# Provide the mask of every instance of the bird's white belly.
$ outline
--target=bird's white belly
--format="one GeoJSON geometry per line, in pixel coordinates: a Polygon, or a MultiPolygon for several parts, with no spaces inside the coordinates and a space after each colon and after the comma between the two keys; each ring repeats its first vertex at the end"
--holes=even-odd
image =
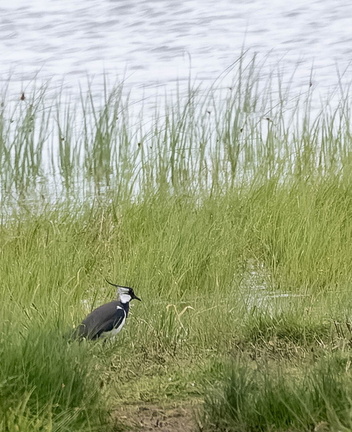
{"type": "Polygon", "coordinates": [[[102,338],[108,337],[112,337],[117,335],[121,330],[125,323],[126,319],[126,316],[122,321],[120,325],[116,328],[115,328],[108,332],[103,332],[100,337],[104,337],[102,338]]]}
{"type": "Polygon", "coordinates": [[[118,328],[115,328],[110,332],[111,336],[114,336],[120,332],[125,323],[126,318],[124,318],[121,324],[118,328]]]}

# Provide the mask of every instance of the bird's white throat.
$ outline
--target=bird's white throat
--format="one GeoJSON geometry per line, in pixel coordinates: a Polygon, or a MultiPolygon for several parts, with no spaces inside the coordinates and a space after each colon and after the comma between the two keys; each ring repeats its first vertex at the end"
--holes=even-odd
{"type": "Polygon", "coordinates": [[[131,301],[131,297],[130,295],[125,293],[121,293],[119,297],[120,301],[124,304],[127,303],[131,301]]]}
{"type": "Polygon", "coordinates": [[[129,293],[129,288],[125,287],[118,287],[117,294],[118,298],[120,301],[120,302],[124,304],[130,302],[131,298],[132,299],[129,293]]]}

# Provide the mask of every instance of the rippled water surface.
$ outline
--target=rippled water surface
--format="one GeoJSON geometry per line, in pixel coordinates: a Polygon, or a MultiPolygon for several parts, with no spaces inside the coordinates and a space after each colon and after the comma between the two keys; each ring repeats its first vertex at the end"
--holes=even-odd
{"type": "MultiPolygon", "coordinates": [[[[192,83],[202,82],[206,90],[220,76],[217,86],[224,91],[209,101],[216,104],[200,108],[208,114],[219,111],[227,95],[237,95],[230,84],[232,67],[246,50],[249,59],[257,53],[259,64],[265,64],[260,71],[260,79],[268,77],[268,71],[275,71],[289,80],[294,70],[291,86],[292,93],[280,94],[280,100],[285,102],[285,108],[275,101],[279,92],[277,83],[257,97],[264,99],[264,104],[255,102],[246,116],[253,118],[254,124],[268,123],[272,111],[278,106],[282,117],[289,120],[300,94],[317,94],[309,110],[321,109],[321,95],[336,86],[338,73],[350,84],[351,39],[350,20],[352,13],[352,4],[338,0],[333,3],[323,0],[289,2],[276,0],[265,2],[257,0],[181,0],[174,2],[167,0],[74,0],[13,0],[0,2],[0,37],[1,51],[0,74],[0,94],[8,86],[4,117],[7,128],[7,157],[3,151],[2,160],[6,160],[1,178],[8,190],[12,190],[14,180],[32,178],[36,181],[38,176],[43,174],[57,186],[56,176],[62,171],[68,176],[71,168],[79,165],[84,155],[94,160],[94,128],[86,133],[91,146],[83,149],[85,121],[96,126],[91,101],[95,102],[103,93],[104,77],[108,77],[109,83],[125,81],[126,94],[131,90],[132,112],[126,109],[126,124],[130,142],[138,141],[140,136],[150,138],[156,134],[148,128],[155,116],[163,119],[164,101],[156,98],[175,91],[177,82],[181,96],[191,77],[192,83]],[[32,129],[28,123],[32,121],[31,109],[41,100],[32,89],[32,82],[39,84],[49,82],[49,89],[45,94],[43,110],[36,113],[37,126],[32,129]],[[84,102],[88,93],[88,109],[75,110],[65,103],[70,97],[73,105],[81,94],[84,102]],[[23,139],[17,134],[22,130],[15,121],[22,116],[28,135],[33,130],[33,139],[26,135],[23,139]],[[69,124],[66,138],[56,122],[61,115],[60,125],[69,124]],[[86,93],[88,80],[91,92],[86,93]],[[27,96],[20,100],[22,92],[27,96]]],[[[210,114],[207,129],[211,142],[215,119],[210,114]]],[[[117,110],[116,120],[123,122],[124,105],[117,110]]],[[[114,162],[107,155],[105,162],[109,173],[114,162]]],[[[117,141],[110,144],[115,155],[119,154],[117,141]]],[[[337,91],[334,97],[342,99],[337,91]]]]}
{"type": "Polygon", "coordinates": [[[313,62],[317,85],[325,87],[336,82],[336,65],[342,71],[350,63],[352,33],[350,22],[352,7],[348,2],[323,0],[290,2],[282,0],[267,2],[256,0],[237,1],[231,0],[181,0],[177,2],[166,0],[136,0],[132,2],[124,0],[30,0],[13,0],[8,2],[2,1],[0,7],[0,38],[1,48],[0,79],[5,82],[11,76],[11,82],[22,88],[37,75],[41,79],[64,80],[73,88],[86,77],[101,76],[104,72],[114,77],[127,77],[127,86],[146,89],[188,79],[191,70],[192,76],[206,82],[211,82],[238,58],[243,47],[253,53],[257,52],[263,56],[271,52],[270,59],[272,63],[280,59],[285,70],[293,70],[299,61],[300,65],[295,84],[299,87],[307,82],[313,62]]]}

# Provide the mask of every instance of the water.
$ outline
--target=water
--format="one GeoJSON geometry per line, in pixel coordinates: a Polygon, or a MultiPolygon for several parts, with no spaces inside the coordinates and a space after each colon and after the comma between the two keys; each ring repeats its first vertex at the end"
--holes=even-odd
{"type": "MultiPolygon", "coordinates": [[[[286,71],[291,72],[299,64],[299,70],[294,81],[295,87],[306,86],[310,79],[311,68],[314,63],[314,85],[324,89],[336,84],[336,67],[343,71],[351,60],[352,35],[349,23],[352,12],[352,4],[338,0],[333,4],[327,0],[286,2],[282,0],[268,2],[244,0],[181,0],[177,3],[166,0],[136,0],[132,2],[124,0],[61,0],[57,2],[50,0],[11,0],[0,5],[0,35],[1,47],[0,80],[4,82],[11,76],[10,92],[15,99],[35,77],[39,80],[49,80],[60,85],[63,78],[67,87],[74,91],[88,77],[100,77],[104,72],[113,78],[127,78],[127,87],[142,95],[153,95],[159,86],[172,86],[175,81],[186,82],[191,72],[193,77],[206,83],[212,82],[228,67],[239,58],[242,48],[265,56],[270,52],[269,63],[273,64],[279,60],[286,71]]],[[[93,90],[100,91],[101,80],[97,79],[93,85],[93,90]]]]}
{"type": "MultiPolygon", "coordinates": [[[[8,86],[7,100],[25,110],[31,103],[31,88],[34,80],[38,83],[50,81],[48,92],[54,102],[53,113],[56,108],[56,94],[63,91],[62,101],[67,95],[79,97],[80,89],[85,87],[89,78],[93,97],[102,95],[104,74],[111,82],[125,80],[124,89],[132,92],[132,104],[138,114],[132,120],[130,129],[139,129],[138,105],[143,104],[143,122],[148,130],[150,118],[155,114],[156,97],[175,91],[176,84],[182,89],[187,87],[191,76],[192,82],[201,82],[206,89],[221,75],[225,77],[221,83],[223,87],[230,85],[232,74],[225,74],[240,57],[242,52],[248,50],[248,56],[258,53],[259,60],[266,58],[263,74],[278,67],[288,77],[297,69],[292,82],[294,107],[295,95],[314,87],[320,105],[320,95],[336,85],[337,68],[343,75],[351,60],[351,37],[348,20],[352,12],[352,6],[339,0],[332,6],[327,0],[286,2],[275,0],[270,2],[222,0],[181,0],[177,3],[166,0],[137,0],[130,2],[123,0],[62,0],[58,2],[50,0],[13,0],[0,2],[0,41],[1,51],[0,74],[0,88],[8,86]],[[27,96],[25,101],[19,102],[22,91],[27,96]]],[[[54,185],[49,189],[54,196],[62,192],[53,192],[58,183],[50,164],[58,159],[58,143],[62,139],[57,134],[57,128],[50,124],[42,151],[43,157],[42,168],[46,176],[45,181],[54,185]]],[[[260,108],[252,113],[258,123],[267,121],[268,111],[260,108]]],[[[80,137],[83,121],[75,112],[73,132],[80,137]]],[[[5,119],[16,131],[10,106],[5,119]]],[[[347,71],[346,80],[350,79],[347,71]]]]}

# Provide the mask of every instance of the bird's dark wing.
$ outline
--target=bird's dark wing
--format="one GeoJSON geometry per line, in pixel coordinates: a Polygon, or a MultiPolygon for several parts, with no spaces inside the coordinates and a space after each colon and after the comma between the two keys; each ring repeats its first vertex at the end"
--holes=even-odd
{"type": "Polygon", "coordinates": [[[126,314],[123,308],[121,308],[120,304],[117,300],[112,302],[108,303],[101,306],[92,311],[82,322],[77,328],[75,332],[75,338],[82,339],[80,338],[94,339],[98,338],[102,333],[110,331],[114,328],[118,327],[123,321],[126,317],[126,314]]]}

